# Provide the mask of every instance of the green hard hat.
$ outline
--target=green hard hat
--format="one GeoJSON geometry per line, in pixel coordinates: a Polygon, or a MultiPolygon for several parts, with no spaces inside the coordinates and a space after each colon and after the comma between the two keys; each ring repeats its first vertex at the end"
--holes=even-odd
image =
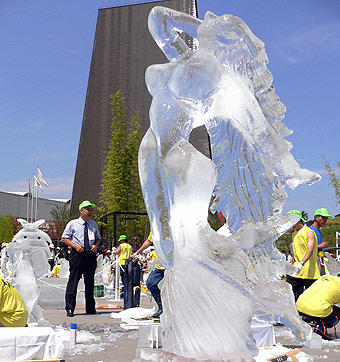
{"type": "Polygon", "coordinates": [[[331,215],[329,215],[328,209],[324,208],[320,208],[316,210],[314,214],[314,216],[324,216],[329,218],[333,218],[332,217],[331,215]]]}
{"type": "Polygon", "coordinates": [[[84,201],[79,204],[79,211],[84,208],[90,206],[93,208],[97,207],[96,206],[96,205],[87,200],[84,201]]]}
{"type": "Polygon", "coordinates": [[[287,212],[287,215],[293,214],[298,215],[303,222],[307,222],[305,221],[307,220],[303,219],[302,214],[299,210],[291,210],[287,212]]]}

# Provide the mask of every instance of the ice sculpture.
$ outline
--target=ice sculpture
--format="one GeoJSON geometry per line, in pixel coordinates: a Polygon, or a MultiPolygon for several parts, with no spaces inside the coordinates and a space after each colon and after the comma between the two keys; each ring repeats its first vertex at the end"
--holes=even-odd
{"type": "Polygon", "coordinates": [[[262,320],[279,321],[288,325],[299,341],[310,337],[311,329],[297,315],[291,287],[280,279],[281,275],[294,272],[294,267],[284,261],[284,257],[273,244],[278,237],[298,221],[296,216],[280,216],[287,196],[284,187],[294,188],[301,184],[312,184],[320,179],[319,174],[300,168],[290,152],[291,144],[283,138],[291,133],[282,122],[286,108],[279,100],[272,84],[272,76],[266,66],[267,60],[263,42],[256,37],[242,20],[232,15],[217,16],[210,12],[206,13],[204,21],[168,8],[154,7],[149,16],[149,29],[154,39],[169,60],[166,64],[152,65],[146,71],[146,83],[153,98],[150,110],[150,126],[141,143],[139,154],[139,169],[142,188],[157,253],[167,270],[162,290],[164,312],[161,319],[164,332],[162,340],[164,352],[190,359],[229,361],[250,360],[258,353],[250,328],[250,321],[254,315],[262,320]],[[208,159],[189,143],[189,136],[194,127],[206,126],[211,142],[212,160],[208,159]],[[214,212],[222,212],[226,219],[223,233],[214,232],[207,220],[209,207],[214,212]],[[181,37],[185,34],[193,38],[194,50],[190,49],[181,37]]]}
{"type": "Polygon", "coordinates": [[[21,295],[27,308],[29,315],[35,319],[40,325],[45,325],[41,308],[38,304],[39,290],[36,280],[48,274],[50,267],[47,260],[50,253],[49,246],[52,242],[48,234],[38,229],[45,221],[43,219],[30,223],[23,219],[17,219],[23,227],[13,238],[11,242],[6,247],[5,251],[8,257],[6,265],[2,264],[2,272],[5,278],[9,280],[14,285],[21,295]]]}

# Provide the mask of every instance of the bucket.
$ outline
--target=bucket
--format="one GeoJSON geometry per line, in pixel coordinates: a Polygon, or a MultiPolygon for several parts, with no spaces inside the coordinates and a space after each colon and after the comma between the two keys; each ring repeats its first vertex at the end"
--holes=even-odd
{"type": "Polygon", "coordinates": [[[99,286],[94,286],[94,297],[104,297],[104,285],[97,285],[99,286]]]}

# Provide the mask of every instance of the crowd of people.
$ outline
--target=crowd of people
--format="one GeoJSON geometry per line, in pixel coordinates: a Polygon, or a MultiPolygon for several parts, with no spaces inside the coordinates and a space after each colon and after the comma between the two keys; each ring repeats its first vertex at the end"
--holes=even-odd
{"type": "Polygon", "coordinates": [[[320,228],[324,227],[331,216],[326,208],[320,208],[315,211],[313,220],[309,222],[303,218],[302,213],[298,210],[292,210],[287,213],[289,215],[296,214],[300,219],[293,227],[290,262],[295,266],[296,270],[295,275],[287,275],[287,282],[291,284],[296,303],[297,309],[304,320],[312,325],[314,332],[322,336],[322,338],[328,340],[332,339],[328,333],[326,328],[331,328],[338,323],[340,316],[340,308],[335,305],[340,302],[340,274],[336,276],[329,275],[325,262],[324,251],[328,244],[322,240],[320,228]]]}
{"type": "MultiPolygon", "coordinates": [[[[100,247],[101,239],[96,222],[92,220],[93,210],[96,205],[86,200],[79,205],[79,218],[69,221],[62,235],[63,248],[50,246],[50,255],[48,259],[53,277],[53,271],[64,259],[68,260],[70,272],[65,294],[65,308],[67,317],[74,317],[77,291],[79,280],[83,275],[85,287],[85,302],[86,314],[95,314],[94,281],[98,254],[103,254],[103,264],[114,266],[117,258],[119,266],[121,279],[123,285],[127,259],[138,259],[148,273],[146,284],[158,307],[158,311],[152,317],[158,317],[162,314],[163,310],[159,284],[164,277],[165,269],[158,260],[153,245],[151,233],[141,246],[138,238],[134,237],[129,240],[126,235],[121,235],[118,240],[119,245],[111,251],[100,247]],[[146,270],[152,262],[153,268],[146,270]]],[[[329,340],[332,339],[326,329],[336,325],[340,317],[340,308],[336,306],[340,301],[340,274],[336,276],[329,275],[324,252],[328,245],[322,238],[320,229],[325,226],[331,216],[326,208],[320,208],[315,211],[313,220],[307,222],[299,210],[291,210],[286,214],[299,216],[299,220],[293,227],[291,250],[288,261],[295,265],[295,273],[286,277],[287,282],[291,285],[297,309],[303,320],[311,324],[314,332],[329,340]]],[[[27,311],[20,295],[8,281],[0,279],[0,326],[22,326],[27,324],[27,311]]]]}

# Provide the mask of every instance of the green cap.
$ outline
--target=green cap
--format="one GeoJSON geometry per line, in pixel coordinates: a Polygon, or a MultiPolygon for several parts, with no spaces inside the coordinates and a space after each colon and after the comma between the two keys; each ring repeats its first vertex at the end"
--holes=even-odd
{"type": "Polygon", "coordinates": [[[86,200],[82,202],[79,205],[79,211],[84,208],[90,206],[93,208],[97,207],[96,206],[96,205],[91,203],[90,201],[86,200]]]}
{"type": "Polygon", "coordinates": [[[302,214],[299,210],[289,210],[291,211],[287,212],[287,215],[294,214],[298,215],[303,222],[305,222],[307,221],[303,219],[302,214]]]}
{"type": "Polygon", "coordinates": [[[332,217],[331,215],[329,215],[328,209],[324,208],[320,208],[316,210],[314,214],[314,216],[324,216],[329,218],[333,218],[332,217]]]}
{"type": "Polygon", "coordinates": [[[119,242],[123,240],[127,240],[127,236],[125,235],[121,235],[119,238],[118,242],[119,240],[119,242]]]}

